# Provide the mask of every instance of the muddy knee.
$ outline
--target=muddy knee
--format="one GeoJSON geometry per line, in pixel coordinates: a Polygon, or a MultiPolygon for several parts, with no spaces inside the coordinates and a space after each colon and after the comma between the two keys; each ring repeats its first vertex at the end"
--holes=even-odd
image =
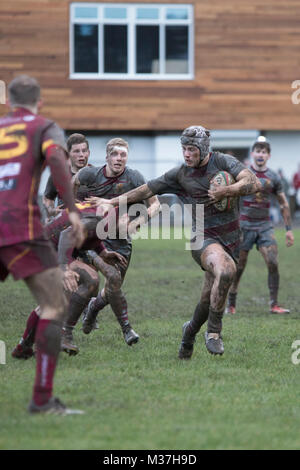
{"type": "Polygon", "coordinates": [[[219,277],[219,285],[223,287],[224,288],[229,288],[229,287],[232,283],[235,277],[236,273],[236,269],[232,267],[221,272],[220,276],[219,277]]]}
{"type": "Polygon", "coordinates": [[[91,277],[88,288],[89,292],[91,296],[97,296],[98,291],[100,286],[100,281],[98,275],[96,279],[96,277],[91,277]]]}
{"type": "Polygon", "coordinates": [[[108,271],[106,279],[107,279],[107,285],[109,290],[117,290],[121,289],[122,283],[122,277],[120,271],[114,268],[113,268],[108,271]]]}

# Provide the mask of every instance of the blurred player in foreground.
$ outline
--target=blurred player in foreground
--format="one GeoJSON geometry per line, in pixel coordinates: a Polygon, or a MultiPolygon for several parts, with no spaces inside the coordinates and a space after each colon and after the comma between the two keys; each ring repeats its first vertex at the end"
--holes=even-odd
{"type": "MultiPolygon", "coordinates": [[[[96,230],[98,222],[104,217],[97,217],[95,209],[86,204],[75,204],[79,211],[84,229],[85,239],[80,250],[76,250],[67,210],[63,211],[45,226],[45,233],[52,243],[56,251],[58,250],[58,259],[60,267],[65,274],[63,285],[69,300],[68,308],[63,330],[61,349],[72,356],[80,352],[73,339],[73,330],[80,315],[92,296],[97,294],[99,286],[99,279],[97,271],[101,271],[106,276],[108,269],[114,270],[116,261],[126,268],[126,260],[118,253],[107,250],[102,242],[97,236],[96,230]]],[[[30,313],[25,330],[19,343],[12,352],[13,357],[19,359],[28,359],[34,355],[33,346],[40,313],[39,305],[30,313]]],[[[105,222],[109,223],[109,215],[105,222]]]]}
{"type": "Polygon", "coordinates": [[[52,397],[53,380],[60,348],[62,324],[67,306],[67,301],[63,292],[62,273],[58,266],[56,253],[51,244],[44,235],[40,219],[40,212],[37,200],[37,195],[41,174],[44,164],[48,164],[54,181],[69,211],[69,217],[77,247],[81,246],[84,238],[83,229],[74,201],[66,159],[63,132],[55,123],[37,114],[41,104],[39,83],[33,78],[22,74],[11,81],[8,88],[9,104],[12,112],[0,119],[0,276],[3,282],[10,272],[16,280],[23,279],[41,307],[41,314],[36,333],[36,373],[32,400],[29,406],[29,413],[46,413],[67,414],[79,411],[67,409],[58,398],[52,397]]]}
{"type": "Polygon", "coordinates": [[[248,194],[257,191],[260,186],[258,181],[254,174],[246,168],[234,157],[216,152],[210,153],[210,132],[201,126],[192,126],[184,130],[181,139],[182,150],[185,163],[169,171],[162,176],[152,180],[140,187],[110,201],[96,198],[89,200],[95,204],[129,204],[152,197],[156,194],[172,193],[193,206],[193,222],[196,235],[191,246],[193,258],[205,272],[205,278],[200,301],[197,306],[191,321],[185,323],[183,327],[183,335],[179,353],[179,359],[187,359],[191,358],[196,335],[204,323],[208,321],[205,342],[207,350],[212,354],[223,355],[224,347],[221,335],[223,315],[228,291],[235,275],[240,232],[239,231],[238,211],[235,205],[232,210],[221,213],[215,208],[215,203],[223,198],[248,194]],[[235,178],[236,182],[229,186],[210,189],[210,179],[221,170],[225,170],[235,178]],[[198,236],[198,230],[196,226],[199,222],[196,211],[198,203],[204,205],[204,241],[198,236]]]}
{"type": "Polygon", "coordinates": [[[227,312],[232,314],[236,313],[236,301],[239,283],[242,275],[246,266],[249,252],[255,244],[262,256],[267,266],[268,272],[268,284],[270,299],[270,313],[277,314],[284,314],[289,313],[288,309],[278,305],[279,276],[278,261],[278,249],[274,234],[273,226],[270,216],[270,212],[271,199],[274,194],[279,204],[281,213],[285,224],[286,232],[286,247],[293,246],[294,240],[291,224],[291,216],[288,201],[283,189],[282,183],[278,174],[267,167],[268,160],[271,156],[271,148],[269,143],[262,135],[259,140],[254,143],[252,147],[251,155],[253,162],[250,168],[261,183],[262,189],[257,193],[245,196],[241,198],[240,215],[240,223],[242,231],[242,241],[240,247],[240,253],[236,276],[229,292],[227,312]]]}
{"type": "MultiPolygon", "coordinates": [[[[78,133],[73,133],[68,138],[66,143],[69,157],[70,173],[73,179],[78,171],[87,166],[91,166],[88,162],[90,154],[89,143],[85,135],[78,133]]],[[[43,197],[43,204],[49,217],[45,222],[50,222],[52,217],[60,213],[64,208],[63,202],[55,186],[54,187],[52,176],[50,175],[47,182],[43,197]],[[57,205],[55,203],[57,199],[57,205]]],[[[71,328],[63,329],[63,344],[68,348],[64,348],[65,351],[69,349],[76,353],[77,347],[73,341],[71,328]]],[[[87,194],[85,185],[81,185],[76,194],[76,201],[83,201],[87,194]]],[[[96,320],[93,325],[93,328],[98,329],[98,324],[96,320]]],[[[73,323],[72,317],[69,322],[73,323]]]]}

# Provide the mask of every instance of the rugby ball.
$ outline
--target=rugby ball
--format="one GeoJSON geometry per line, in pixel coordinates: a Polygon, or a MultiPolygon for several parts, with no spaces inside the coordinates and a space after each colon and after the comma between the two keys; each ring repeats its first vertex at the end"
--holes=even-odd
{"type": "MultiPolygon", "coordinates": [[[[210,189],[212,189],[217,186],[227,186],[232,184],[236,182],[235,181],[232,175],[225,171],[219,171],[218,173],[214,175],[210,181],[210,189]]],[[[234,207],[236,200],[236,198],[232,197],[225,197],[213,205],[218,211],[222,212],[230,210],[234,207]]]]}

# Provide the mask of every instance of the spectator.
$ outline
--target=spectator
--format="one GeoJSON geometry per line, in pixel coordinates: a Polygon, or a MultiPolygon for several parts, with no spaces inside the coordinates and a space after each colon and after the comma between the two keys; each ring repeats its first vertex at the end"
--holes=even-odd
{"type": "Polygon", "coordinates": [[[293,179],[293,187],[295,191],[295,197],[297,206],[298,204],[297,195],[300,188],[300,162],[298,165],[298,171],[294,174],[293,179]]]}

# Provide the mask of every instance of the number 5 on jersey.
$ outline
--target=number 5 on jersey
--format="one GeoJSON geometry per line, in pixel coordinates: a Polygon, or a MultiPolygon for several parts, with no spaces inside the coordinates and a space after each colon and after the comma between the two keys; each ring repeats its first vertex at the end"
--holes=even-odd
{"type": "Polygon", "coordinates": [[[25,154],[28,148],[28,140],[24,131],[27,124],[21,123],[19,124],[15,124],[8,127],[0,128],[0,160],[15,158],[25,154]]]}

